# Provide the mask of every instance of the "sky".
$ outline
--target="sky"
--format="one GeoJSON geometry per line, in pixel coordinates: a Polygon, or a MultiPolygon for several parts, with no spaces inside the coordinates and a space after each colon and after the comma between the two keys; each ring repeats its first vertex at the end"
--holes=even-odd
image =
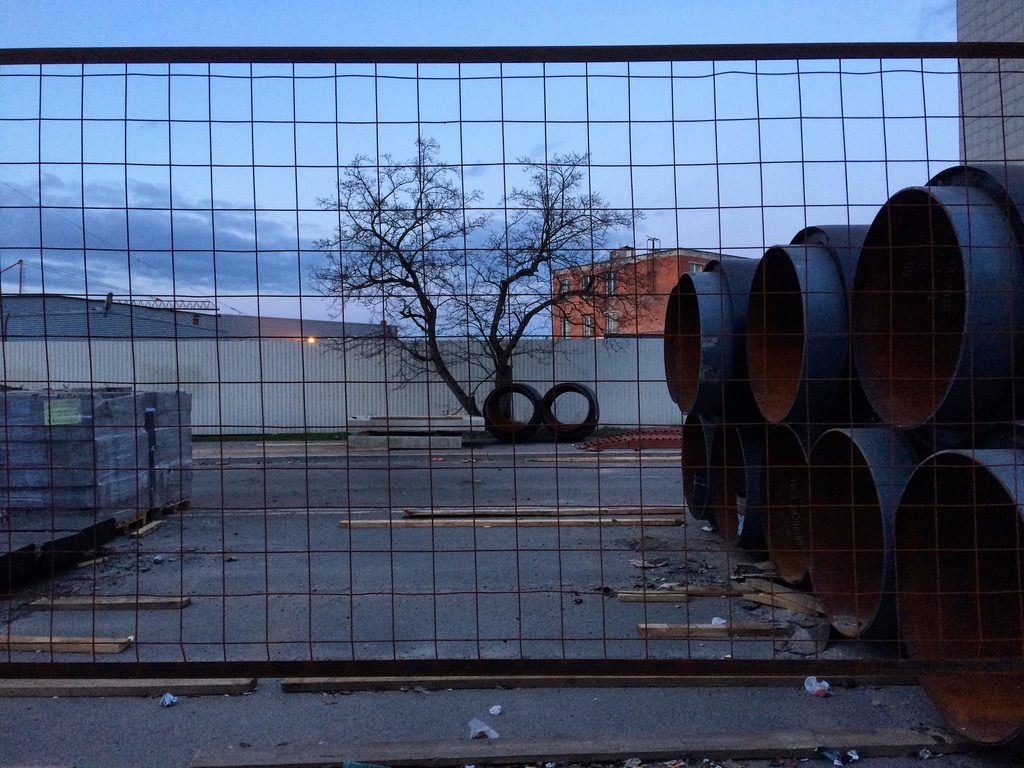
{"type": "MultiPolygon", "coordinates": [[[[222,310],[326,318],[340,309],[317,294],[308,277],[320,256],[311,244],[338,223],[315,203],[330,192],[339,170],[357,155],[409,157],[418,135],[438,139],[444,159],[461,167],[464,187],[483,190],[483,207],[496,214],[504,191],[525,181],[521,158],[537,160],[576,150],[591,153],[590,183],[614,206],[644,211],[643,225],[620,238],[752,255],[767,244],[786,241],[806,224],[870,220],[875,207],[902,185],[923,183],[941,164],[956,161],[956,81],[948,62],[893,64],[883,74],[877,62],[654,63],[601,65],[331,66],[158,66],[63,68],[0,67],[0,270],[22,257],[25,271],[0,274],[3,291],[13,290],[17,273],[29,288],[95,295],[213,296],[222,310]]],[[[956,40],[953,0],[758,2],[751,0],[572,2],[543,1],[215,2],[0,0],[0,48],[155,46],[458,46],[933,41],[956,40]]],[[[345,320],[376,320],[372,312],[347,305],[345,320]]]]}
{"type": "Polygon", "coordinates": [[[3,0],[0,4],[0,47],[123,46],[145,45],[428,46],[577,45],[824,42],[949,41],[956,40],[955,0],[658,0],[316,0],[89,0],[3,0]]]}

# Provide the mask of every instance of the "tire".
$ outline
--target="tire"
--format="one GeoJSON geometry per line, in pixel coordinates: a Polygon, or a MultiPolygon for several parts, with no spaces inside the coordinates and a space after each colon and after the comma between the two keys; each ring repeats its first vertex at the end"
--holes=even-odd
{"type": "Polygon", "coordinates": [[[541,396],[533,386],[517,383],[497,386],[485,400],[483,412],[486,431],[499,441],[506,443],[521,443],[530,439],[539,429],[542,423],[540,408],[541,396]],[[529,419],[525,421],[518,421],[508,415],[503,406],[504,401],[516,394],[524,396],[528,399],[532,407],[529,419]]]}
{"type": "Polygon", "coordinates": [[[594,432],[598,425],[599,417],[599,410],[596,396],[593,390],[584,384],[567,382],[560,382],[551,387],[545,395],[541,402],[541,413],[544,423],[553,434],[557,442],[578,442],[587,438],[594,432]],[[580,394],[586,399],[588,408],[586,416],[580,423],[565,423],[558,420],[554,413],[554,404],[558,397],[568,393],[580,394]]]}

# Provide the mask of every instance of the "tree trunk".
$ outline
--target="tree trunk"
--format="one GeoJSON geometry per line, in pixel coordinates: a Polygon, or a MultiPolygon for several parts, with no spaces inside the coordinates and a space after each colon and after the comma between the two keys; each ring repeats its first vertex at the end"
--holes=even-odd
{"type": "Polygon", "coordinates": [[[495,370],[495,388],[514,383],[512,364],[508,361],[502,360],[497,363],[495,370]]]}
{"type": "MultiPolygon", "coordinates": [[[[509,360],[499,358],[495,366],[495,374],[494,389],[514,383],[513,371],[512,366],[509,360]]],[[[512,419],[512,409],[513,397],[505,397],[497,401],[503,416],[507,419],[512,419]]]]}
{"type": "Polygon", "coordinates": [[[482,416],[481,412],[474,399],[462,386],[456,379],[445,363],[436,340],[428,338],[428,344],[431,356],[430,363],[445,384],[454,395],[465,412],[470,416],[482,416]]]}

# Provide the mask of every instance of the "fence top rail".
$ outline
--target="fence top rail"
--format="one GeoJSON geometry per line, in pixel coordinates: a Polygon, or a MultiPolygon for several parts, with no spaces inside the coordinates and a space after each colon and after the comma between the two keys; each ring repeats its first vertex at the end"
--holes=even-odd
{"type": "Polygon", "coordinates": [[[972,58],[1007,59],[1024,58],[1024,42],[891,42],[887,43],[837,43],[579,46],[420,47],[85,47],[0,49],[0,64],[11,65],[39,64],[279,63],[379,63],[383,64],[434,63],[466,64],[688,61],[723,61],[819,59],[905,59],[972,58]]]}

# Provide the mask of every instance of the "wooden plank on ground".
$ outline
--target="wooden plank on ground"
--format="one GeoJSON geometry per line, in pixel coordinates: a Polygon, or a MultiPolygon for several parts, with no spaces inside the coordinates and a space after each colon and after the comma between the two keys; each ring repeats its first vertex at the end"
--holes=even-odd
{"type": "Polygon", "coordinates": [[[167,610],[182,609],[191,604],[191,598],[186,596],[129,595],[119,596],[92,595],[83,595],[79,596],[49,597],[40,598],[29,604],[30,608],[48,610],[84,611],[95,610],[100,611],[117,610],[167,610]]]}
{"type": "Polygon", "coordinates": [[[758,578],[746,578],[743,583],[745,587],[743,596],[748,600],[762,604],[815,616],[824,614],[818,601],[813,595],[776,584],[767,580],[758,578]]]}
{"type": "Polygon", "coordinates": [[[682,518],[652,517],[604,517],[584,518],[580,517],[556,518],[522,518],[510,517],[477,519],[468,518],[428,519],[342,520],[339,525],[343,528],[404,528],[479,527],[483,528],[498,527],[590,527],[610,526],[677,527],[686,524],[682,518]]]}
{"type": "Polygon", "coordinates": [[[786,626],[780,623],[748,622],[731,621],[723,624],[705,623],[682,624],[642,623],[638,625],[638,631],[641,637],[656,639],[704,639],[770,637],[786,634],[786,626]]]}
{"type": "Polygon", "coordinates": [[[143,525],[148,517],[148,512],[144,510],[126,511],[124,514],[117,517],[116,528],[125,530],[137,525],[143,525]]]}
{"type": "Polygon", "coordinates": [[[212,679],[120,679],[48,679],[0,680],[0,697],[65,697],[160,696],[165,692],[185,696],[218,695],[238,695],[255,690],[258,681],[254,678],[212,679]]]}
{"type": "Polygon", "coordinates": [[[662,602],[683,603],[689,601],[690,595],[685,592],[676,590],[664,590],[650,589],[652,590],[632,591],[620,591],[616,593],[617,599],[622,602],[662,602]]]}
{"type": "Polygon", "coordinates": [[[191,768],[320,768],[354,761],[408,767],[523,764],[620,762],[632,758],[647,762],[673,760],[693,756],[714,761],[731,760],[821,759],[813,750],[824,743],[856,745],[861,758],[905,756],[923,749],[946,754],[969,752],[977,747],[961,737],[926,729],[897,728],[875,729],[839,728],[805,730],[737,730],[669,735],[651,734],[626,737],[607,737],[530,740],[505,738],[477,740],[454,739],[432,742],[405,742],[381,739],[372,743],[343,743],[321,745],[236,748],[220,747],[201,747],[190,764],[191,768]]]}
{"type": "Polygon", "coordinates": [[[130,533],[130,535],[137,538],[143,537],[153,532],[163,526],[166,522],[166,520],[160,519],[149,523],[130,533]]]}
{"type": "Polygon", "coordinates": [[[692,597],[735,597],[744,596],[744,592],[729,585],[680,585],[676,586],[668,586],[662,589],[654,589],[634,591],[628,590],[618,592],[617,596],[620,601],[627,602],[686,602],[692,597]]]}
{"type": "Polygon", "coordinates": [[[556,463],[560,464],[573,463],[599,463],[603,464],[624,463],[631,463],[647,461],[681,462],[681,453],[676,449],[642,449],[638,451],[630,449],[625,451],[610,453],[605,452],[582,455],[564,455],[544,457],[533,457],[527,458],[527,462],[540,463],[556,463]]]}
{"type": "Polygon", "coordinates": [[[621,507],[520,507],[504,506],[502,507],[448,507],[426,508],[404,508],[403,513],[406,518],[449,518],[494,517],[607,516],[620,516],[624,515],[637,516],[682,515],[685,509],[681,506],[621,507]]]}
{"type": "Polygon", "coordinates": [[[0,651],[43,651],[57,653],[91,653],[110,654],[119,653],[130,647],[133,641],[133,637],[117,637],[107,638],[43,636],[0,635],[0,651]]]}

